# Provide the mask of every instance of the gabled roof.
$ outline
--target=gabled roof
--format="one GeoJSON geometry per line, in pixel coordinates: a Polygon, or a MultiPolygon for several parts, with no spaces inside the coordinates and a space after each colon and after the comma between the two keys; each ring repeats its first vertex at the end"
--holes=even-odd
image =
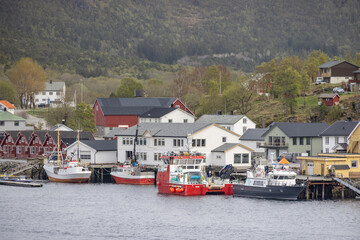
{"type": "Polygon", "coordinates": [[[336,93],[325,93],[327,94],[322,94],[318,97],[321,98],[335,98],[333,97],[338,96],[340,99],[340,96],[336,93]]]}
{"type": "Polygon", "coordinates": [[[56,124],[56,125],[49,129],[49,131],[57,131],[58,128],[63,131],[74,131],[74,130],[63,124],[56,124]]]}
{"type": "Polygon", "coordinates": [[[5,107],[11,109],[15,109],[15,106],[7,101],[5,100],[0,100],[0,104],[4,105],[5,107]]]}
{"type": "Polygon", "coordinates": [[[65,82],[54,82],[52,81],[51,83],[49,82],[48,81],[45,85],[45,91],[62,91],[65,85],[65,82]]]}
{"type": "Polygon", "coordinates": [[[42,143],[45,139],[46,133],[49,131],[45,130],[37,130],[33,132],[35,132],[35,136],[36,134],[40,139],[42,143]]]}
{"type": "MultiPolygon", "coordinates": [[[[77,140],[77,132],[73,131],[59,131],[59,136],[60,140],[61,140],[68,146],[77,140]]],[[[94,138],[91,132],[85,131],[81,132],[79,132],[79,140],[94,140],[94,138]]],[[[58,131],[48,131],[49,135],[53,138],[55,142],[57,142],[58,132],[58,131]]]]}
{"type": "Polygon", "coordinates": [[[6,131],[7,134],[11,136],[14,142],[15,143],[18,137],[18,135],[19,131],[6,131]]]}
{"type": "Polygon", "coordinates": [[[234,124],[244,117],[244,115],[205,115],[207,114],[203,115],[195,122],[198,123],[208,123],[225,124],[234,124]]]}
{"type": "Polygon", "coordinates": [[[253,152],[253,150],[241,144],[237,143],[226,143],[212,150],[211,152],[225,152],[237,146],[241,147],[253,152]]]}
{"type": "Polygon", "coordinates": [[[10,113],[6,111],[0,111],[0,121],[25,121],[25,119],[10,113]]]}
{"type": "Polygon", "coordinates": [[[176,98],[98,98],[97,100],[105,116],[106,115],[140,115],[146,112],[151,110],[153,108],[170,108],[173,103],[178,99],[176,98]]]}
{"type": "Polygon", "coordinates": [[[321,136],[349,136],[351,132],[352,132],[359,122],[355,121],[337,121],[323,131],[320,135],[321,136]]]}
{"type": "MultiPolygon", "coordinates": [[[[187,138],[189,135],[201,130],[208,126],[212,124],[202,123],[138,123],[138,136],[140,137],[147,132],[154,137],[180,137],[187,138]]],[[[111,135],[116,136],[135,136],[137,127],[136,125],[129,128],[125,129],[120,128],[114,129],[111,135]]],[[[105,137],[111,137],[109,132],[105,137]]]]}
{"type": "Polygon", "coordinates": [[[256,129],[247,129],[245,133],[240,137],[240,140],[260,141],[264,141],[264,137],[262,135],[270,128],[260,128],[256,129]]]}
{"type": "Polygon", "coordinates": [[[280,128],[288,137],[319,137],[322,132],[327,128],[330,126],[326,123],[298,123],[278,122],[274,122],[269,130],[268,130],[261,136],[264,136],[276,126],[280,128]]]}
{"type": "Polygon", "coordinates": [[[80,142],[86,145],[87,145],[97,151],[117,151],[117,141],[115,140],[81,140],[80,142]]]}
{"type": "Polygon", "coordinates": [[[329,68],[333,67],[337,65],[345,62],[346,63],[352,65],[356,67],[358,67],[358,66],[353,64],[346,61],[330,61],[328,62],[323,64],[318,67],[321,68],[329,68]]]}
{"type": "Polygon", "coordinates": [[[140,117],[143,118],[158,118],[162,117],[171,112],[177,109],[178,108],[172,108],[166,107],[168,108],[153,108],[148,111],[141,114],[140,117]]]}

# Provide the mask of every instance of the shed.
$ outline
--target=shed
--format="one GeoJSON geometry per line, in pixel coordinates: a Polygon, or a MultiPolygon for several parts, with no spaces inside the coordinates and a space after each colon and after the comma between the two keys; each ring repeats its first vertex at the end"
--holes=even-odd
{"type": "Polygon", "coordinates": [[[328,93],[326,94],[321,94],[319,97],[323,103],[327,106],[331,106],[339,104],[340,96],[336,93],[328,93]]]}

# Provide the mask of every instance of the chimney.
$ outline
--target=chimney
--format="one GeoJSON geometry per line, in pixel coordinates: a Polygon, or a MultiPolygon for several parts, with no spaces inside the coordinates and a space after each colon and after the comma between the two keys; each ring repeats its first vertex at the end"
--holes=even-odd
{"type": "Polygon", "coordinates": [[[65,122],[66,122],[64,118],[62,121],[63,126],[64,124],[65,126],[65,122]]]}
{"type": "Polygon", "coordinates": [[[145,93],[145,91],[143,90],[137,90],[139,89],[135,90],[135,97],[144,97],[145,93]]]}
{"type": "Polygon", "coordinates": [[[171,104],[171,108],[174,108],[174,104],[171,104]]]}
{"type": "Polygon", "coordinates": [[[233,115],[233,111],[231,109],[230,114],[231,115],[233,115]]]}
{"type": "Polygon", "coordinates": [[[218,115],[222,115],[222,111],[218,111],[218,115]]]}
{"type": "Polygon", "coordinates": [[[351,117],[349,117],[348,116],[347,121],[351,122],[349,121],[352,121],[351,117]]]}
{"type": "Polygon", "coordinates": [[[52,80],[50,80],[50,84],[52,84],[52,80]]]}

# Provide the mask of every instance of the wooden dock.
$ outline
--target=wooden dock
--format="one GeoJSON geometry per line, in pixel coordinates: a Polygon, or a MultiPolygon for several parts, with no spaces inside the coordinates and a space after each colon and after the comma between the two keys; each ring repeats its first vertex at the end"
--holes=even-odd
{"type": "Polygon", "coordinates": [[[44,185],[40,183],[26,182],[18,181],[8,180],[0,180],[0,185],[14,186],[19,187],[41,187],[44,185]]]}

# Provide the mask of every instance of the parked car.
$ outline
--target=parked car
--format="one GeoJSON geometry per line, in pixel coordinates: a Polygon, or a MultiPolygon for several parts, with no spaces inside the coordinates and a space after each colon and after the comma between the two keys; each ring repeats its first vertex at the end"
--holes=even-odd
{"type": "Polygon", "coordinates": [[[323,84],[327,83],[323,81],[323,78],[318,77],[315,82],[315,85],[323,84]]]}
{"type": "Polygon", "coordinates": [[[340,87],[335,87],[334,89],[333,87],[333,92],[336,93],[344,93],[344,89],[340,87]]]}

